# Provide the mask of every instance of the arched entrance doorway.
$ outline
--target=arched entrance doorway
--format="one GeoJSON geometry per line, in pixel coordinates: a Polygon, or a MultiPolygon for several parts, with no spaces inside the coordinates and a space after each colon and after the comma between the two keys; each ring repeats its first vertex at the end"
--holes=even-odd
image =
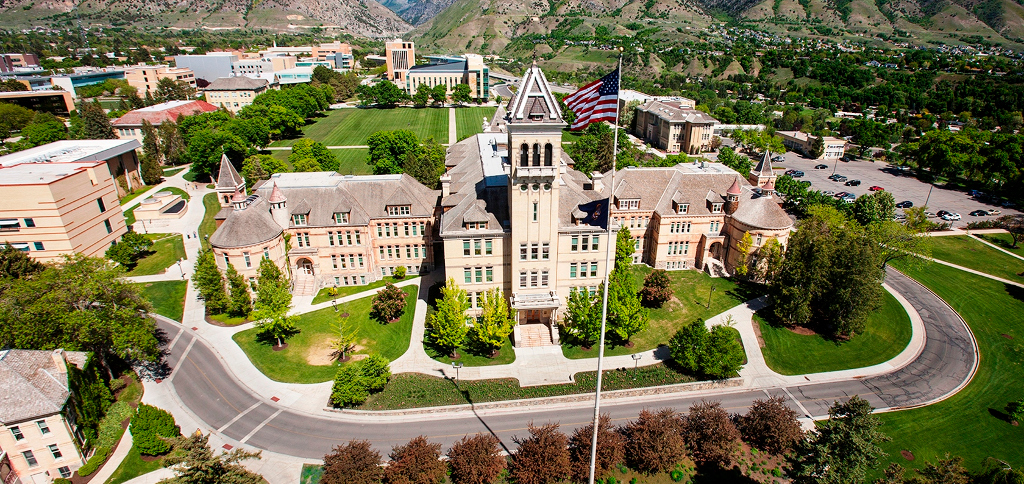
{"type": "Polygon", "coordinates": [[[310,259],[306,258],[301,258],[297,260],[296,268],[298,272],[303,275],[313,275],[314,273],[313,264],[310,259]]]}
{"type": "Polygon", "coordinates": [[[709,251],[711,255],[711,257],[718,260],[722,260],[722,252],[723,246],[721,242],[714,242],[710,247],[709,251]]]}

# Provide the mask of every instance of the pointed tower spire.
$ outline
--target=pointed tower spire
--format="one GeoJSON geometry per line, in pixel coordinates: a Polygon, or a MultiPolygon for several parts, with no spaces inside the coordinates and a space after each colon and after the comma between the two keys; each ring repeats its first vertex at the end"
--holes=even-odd
{"type": "Polygon", "coordinates": [[[750,183],[758,187],[764,188],[770,181],[773,187],[776,176],[774,172],[771,160],[771,151],[766,151],[763,158],[753,169],[748,176],[748,179],[750,183]]]}
{"type": "Polygon", "coordinates": [[[272,191],[269,200],[271,204],[276,204],[281,203],[286,201],[286,198],[281,191],[275,181],[273,185],[272,191]]]}
{"type": "Polygon", "coordinates": [[[236,190],[239,185],[244,185],[244,181],[235,169],[226,154],[222,154],[218,179],[216,185],[216,189],[226,189],[230,188],[233,192],[236,190]]]}

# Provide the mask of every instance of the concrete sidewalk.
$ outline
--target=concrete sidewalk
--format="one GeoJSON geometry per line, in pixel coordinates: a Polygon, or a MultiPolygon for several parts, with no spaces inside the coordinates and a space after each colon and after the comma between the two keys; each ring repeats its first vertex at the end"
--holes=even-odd
{"type": "MultiPolygon", "coordinates": [[[[973,234],[969,233],[968,236],[976,240],[993,248],[1018,259],[1024,260],[1022,256],[1009,251],[992,243],[973,234]]],[[[989,233],[999,233],[997,232],[986,232],[989,233]]]]}

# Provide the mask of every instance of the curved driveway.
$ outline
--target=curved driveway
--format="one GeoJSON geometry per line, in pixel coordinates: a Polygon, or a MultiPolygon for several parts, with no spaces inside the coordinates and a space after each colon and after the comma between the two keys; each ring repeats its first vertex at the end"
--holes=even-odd
{"type": "MultiPolygon", "coordinates": [[[[294,411],[256,396],[223,366],[214,351],[192,333],[178,325],[162,320],[157,325],[166,332],[171,342],[166,362],[174,371],[168,382],[183,405],[211,428],[217,429],[226,437],[260,449],[304,458],[319,459],[334,446],[355,439],[366,439],[385,452],[394,444],[403,443],[420,434],[446,446],[467,434],[493,433],[509,448],[513,447],[512,436],[525,434],[528,423],[560,422],[566,431],[592,421],[592,402],[486,411],[467,413],[421,415],[416,417],[399,417],[371,414],[339,414],[335,417],[319,416],[294,411]]],[[[953,394],[969,382],[977,366],[977,354],[973,336],[958,315],[933,293],[903,274],[889,269],[886,282],[905,297],[921,315],[926,328],[926,343],[920,355],[905,367],[881,376],[833,382],[759,389],[724,389],[677,395],[606,400],[602,409],[618,421],[633,419],[644,407],[672,407],[682,412],[699,399],[720,400],[730,411],[741,412],[755,400],[780,395],[800,414],[819,417],[826,415],[828,407],[835,401],[859,395],[881,410],[889,410],[929,404],[953,394]]]]}

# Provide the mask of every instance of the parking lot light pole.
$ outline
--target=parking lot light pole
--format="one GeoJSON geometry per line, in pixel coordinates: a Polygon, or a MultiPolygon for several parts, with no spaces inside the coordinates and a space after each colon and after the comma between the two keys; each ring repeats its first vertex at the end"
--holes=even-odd
{"type": "Polygon", "coordinates": [[[836,171],[837,171],[838,163],[840,160],[840,158],[836,158],[832,175],[835,175],[836,171]]]}

